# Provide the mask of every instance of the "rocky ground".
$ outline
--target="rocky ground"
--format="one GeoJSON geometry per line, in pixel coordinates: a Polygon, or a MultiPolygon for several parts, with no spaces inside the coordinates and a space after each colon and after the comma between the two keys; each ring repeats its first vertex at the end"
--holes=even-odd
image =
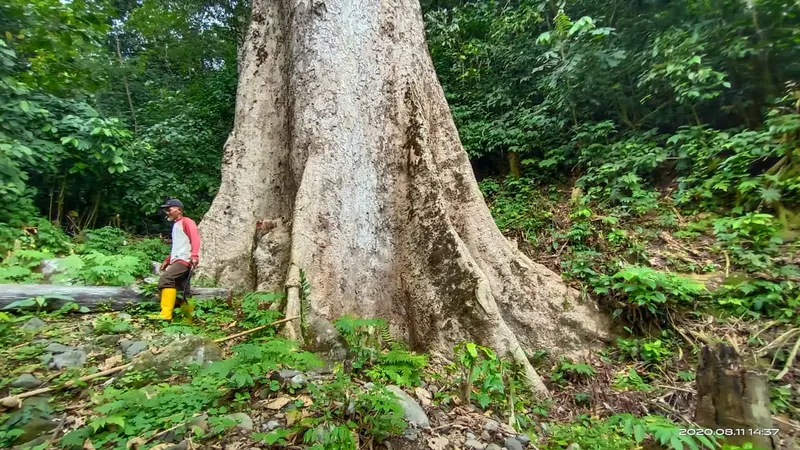
{"type": "MultiPolygon", "coordinates": [[[[67,318],[33,317],[19,325],[21,343],[2,349],[1,395],[18,395],[48,386],[59,386],[70,380],[125,365],[124,370],[98,380],[21,399],[20,407],[6,409],[2,428],[6,430],[20,430],[21,434],[13,440],[13,448],[48,448],[69,432],[85,425],[100,414],[94,410],[93,397],[107,387],[143,373],[160,374],[163,378],[136,384],[176,382],[178,378],[169,374],[170,367],[223,360],[230,352],[230,347],[246,338],[217,343],[211,338],[223,334],[223,330],[212,331],[210,336],[202,334],[202,328],[183,325],[161,328],[135,315],[124,313],[75,315],[67,318]]],[[[307,372],[285,369],[274,372],[270,378],[292,389],[275,391],[264,389],[255,391],[247,402],[238,406],[241,411],[223,416],[236,423],[231,430],[210,439],[199,441],[191,436],[189,428],[198,427],[206,431],[211,427],[208,414],[199,414],[190,422],[167,430],[140,442],[129,443],[128,447],[166,449],[207,448],[231,450],[268,447],[251,439],[252,432],[268,432],[289,427],[308,414],[314,401],[306,387],[310,384],[322,385],[334,379],[329,367],[307,372]]],[[[446,408],[434,406],[432,399],[444,386],[424,382],[414,390],[392,385],[386,387],[400,399],[409,427],[404,433],[381,444],[391,449],[404,448],[518,450],[533,448],[528,437],[515,431],[488,412],[471,407],[446,408]]],[[[301,435],[287,437],[287,446],[297,448],[302,442],[301,435]]],[[[367,391],[374,387],[372,383],[356,380],[367,391]]],[[[91,448],[93,444],[87,442],[83,448],[91,448]]]]}
{"type": "MultiPolygon", "coordinates": [[[[98,398],[114,387],[121,396],[128,390],[152,388],[155,396],[163,386],[180,386],[193,381],[173,369],[229,359],[236,344],[259,341],[258,334],[227,340],[223,337],[242,331],[239,315],[209,313],[200,308],[196,325],[180,320],[168,327],[145,319],[143,310],[118,313],[78,314],[66,316],[47,314],[30,317],[13,325],[16,341],[0,346],[0,395],[18,395],[48,386],[61,386],[78,378],[124,366],[123,370],[89,381],[22,399],[20,404],[7,403],[5,412],[0,412],[0,443],[13,448],[58,448],[63,437],[104,417],[98,398]]],[[[127,441],[124,447],[102,446],[97,448],[181,449],[200,448],[232,450],[273,447],[254,436],[288,430],[305,418],[322,414],[312,388],[335,383],[334,364],[311,370],[279,369],[266,374],[265,382],[220,399],[227,407],[193,413],[190,419],[174,423],[168,418],[154,417],[150,433],[127,441]]],[[[533,437],[518,432],[506,423],[507,411],[496,411],[492,403],[483,409],[462,404],[454,394],[453,380],[437,375],[442,372],[432,366],[417,388],[386,386],[399,398],[409,429],[381,443],[368,439],[358,443],[361,448],[420,449],[516,450],[554,448],[580,450],[576,443],[561,439],[558,446],[541,446],[549,431],[545,421],[535,424],[533,437]]],[[[622,412],[665,415],[681,420],[692,416],[694,391],[691,383],[671,386],[654,393],[610,389],[617,367],[599,357],[590,363],[596,370],[592,377],[571,380],[568,388],[556,390],[548,420],[568,422],[584,416],[600,417],[622,412]],[[575,393],[589,393],[584,401],[575,393]]],[[[293,449],[309,447],[301,433],[286,431],[279,443],[293,449]]],[[[317,335],[340,340],[331,324],[311,323],[317,335]]],[[[365,378],[354,378],[353,392],[370,393],[376,386],[365,378]]],[[[791,448],[790,438],[797,435],[797,426],[790,421],[780,430],[787,449],[791,448]]],[[[83,449],[95,448],[90,439],[83,442],[83,449]]],[[[329,349],[327,356],[338,353],[337,344],[329,349]]]]}

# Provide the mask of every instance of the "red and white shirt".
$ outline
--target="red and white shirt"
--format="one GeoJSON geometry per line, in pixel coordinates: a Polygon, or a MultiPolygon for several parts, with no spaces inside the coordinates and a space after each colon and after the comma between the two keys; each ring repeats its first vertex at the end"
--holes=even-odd
{"type": "Polygon", "coordinates": [[[182,217],[175,222],[172,228],[172,248],[171,253],[165,261],[169,264],[179,262],[189,266],[191,265],[191,258],[199,258],[200,238],[196,223],[191,219],[187,217],[182,217]]]}

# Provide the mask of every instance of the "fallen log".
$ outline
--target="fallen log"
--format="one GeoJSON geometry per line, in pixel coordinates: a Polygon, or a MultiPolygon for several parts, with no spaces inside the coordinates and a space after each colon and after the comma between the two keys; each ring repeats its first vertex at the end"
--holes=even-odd
{"type": "MultiPolygon", "coordinates": [[[[101,307],[119,311],[131,304],[155,301],[154,297],[135,287],[89,286],[74,286],[35,284],[0,284],[0,309],[5,309],[14,302],[37,297],[44,297],[48,302],[40,309],[47,310],[57,310],[67,303],[73,302],[90,310],[95,310],[101,307]]],[[[190,297],[197,299],[222,298],[227,300],[231,290],[223,288],[196,288],[192,287],[190,297]]]]}

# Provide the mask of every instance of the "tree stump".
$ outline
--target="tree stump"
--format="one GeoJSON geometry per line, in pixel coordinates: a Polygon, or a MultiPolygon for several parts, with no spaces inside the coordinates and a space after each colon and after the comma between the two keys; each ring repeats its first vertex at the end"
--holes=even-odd
{"type": "Polygon", "coordinates": [[[706,346],[702,348],[697,371],[697,390],[698,398],[695,416],[695,421],[698,425],[715,430],[724,430],[726,442],[739,445],[749,442],[760,449],[775,450],[777,446],[773,429],[773,423],[769,407],[770,401],[767,376],[754,369],[745,367],[741,364],[739,356],[733,348],[725,344],[720,344],[713,349],[706,346]]]}

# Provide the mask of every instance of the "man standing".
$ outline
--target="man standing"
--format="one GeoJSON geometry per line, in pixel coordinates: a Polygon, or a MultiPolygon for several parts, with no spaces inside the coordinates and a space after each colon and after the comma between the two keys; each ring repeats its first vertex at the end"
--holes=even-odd
{"type": "Polygon", "coordinates": [[[176,199],[170,199],[160,206],[165,209],[168,221],[173,222],[172,233],[172,248],[170,254],[161,266],[162,273],[158,285],[160,292],[161,312],[158,318],[165,320],[172,320],[177,294],[177,282],[185,283],[190,270],[198,265],[199,259],[200,238],[196,224],[192,219],[183,216],[183,203],[176,199]]]}

